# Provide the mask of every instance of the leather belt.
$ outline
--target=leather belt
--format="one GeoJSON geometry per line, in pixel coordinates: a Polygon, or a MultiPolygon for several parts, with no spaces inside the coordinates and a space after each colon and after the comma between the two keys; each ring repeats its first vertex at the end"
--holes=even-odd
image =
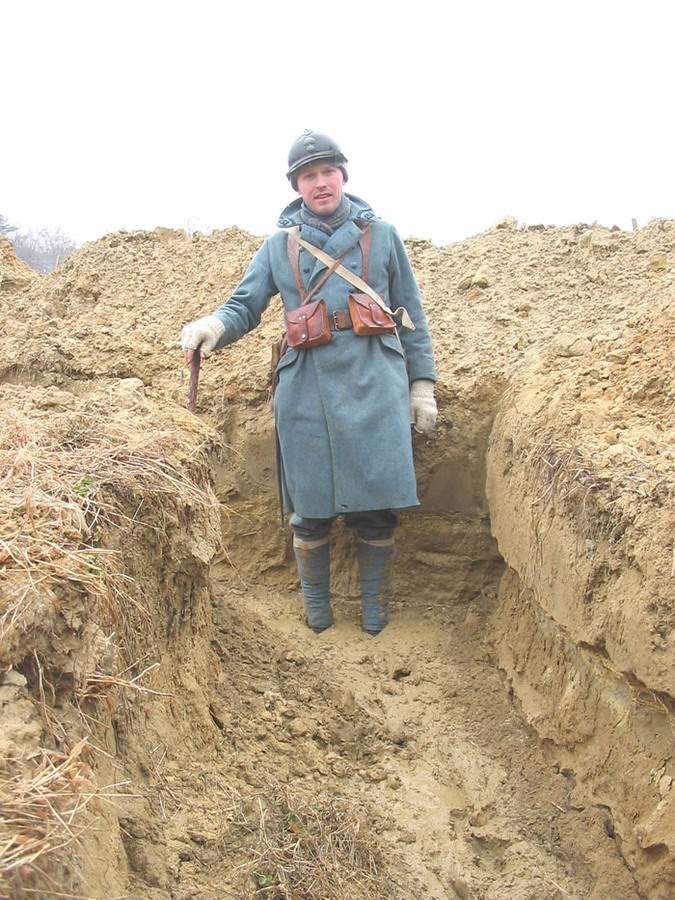
{"type": "Polygon", "coordinates": [[[349,309],[341,309],[343,310],[338,310],[328,315],[328,319],[330,331],[332,332],[349,329],[353,327],[349,309]]]}

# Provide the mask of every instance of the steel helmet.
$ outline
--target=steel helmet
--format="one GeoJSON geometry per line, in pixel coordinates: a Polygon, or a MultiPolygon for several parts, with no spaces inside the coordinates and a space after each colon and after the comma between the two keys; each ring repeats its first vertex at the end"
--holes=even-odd
{"type": "Polygon", "coordinates": [[[288,157],[289,170],[286,175],[297,192],[297,174],[302,167],[323,161],[329,162],[342,170],[345,183],[348,179],[346,167],[347,160],[335,141],[327,135],[323,133],[306,129],[298,139],[291,146],[288,157]]]}

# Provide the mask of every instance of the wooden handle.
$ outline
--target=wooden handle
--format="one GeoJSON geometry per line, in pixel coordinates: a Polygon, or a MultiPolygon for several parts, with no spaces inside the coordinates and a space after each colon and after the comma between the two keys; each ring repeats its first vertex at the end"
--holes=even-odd
{"type": "Polygon", "coordinates": [[[190,371],[188,391],[188,398],[187,407],[190,412],[195,412],[196,408],[196,402],[201,360],[200,350],[199,347],[195,350],[190,366],[190,371]]]}

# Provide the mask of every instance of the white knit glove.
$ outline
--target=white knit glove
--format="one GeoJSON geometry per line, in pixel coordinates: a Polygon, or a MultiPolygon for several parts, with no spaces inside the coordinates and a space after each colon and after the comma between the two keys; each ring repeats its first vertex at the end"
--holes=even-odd
{"type": "Polygon", "coordinates": [[[214,315],[208,315],[185,325],[182,330],[182,351],[195,350],[199,347],[204,357],[208,357],[213,350],[225,331],[225,327],[221,320],[214,315]]]}
{"type": "Polygon", "coordinates": [[[421,379],[413,382],[410,387],[410,420],[416,432],[423,433],[428,433],[434,426],[437,416],[437,406],[434,396],[434,381],[421,379]]]}

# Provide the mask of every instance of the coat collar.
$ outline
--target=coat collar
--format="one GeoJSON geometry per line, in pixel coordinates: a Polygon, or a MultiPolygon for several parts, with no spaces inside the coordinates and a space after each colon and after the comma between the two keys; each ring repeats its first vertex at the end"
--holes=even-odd
{"type": "MultiPolygon", "coordinates": [[[[377,217],[368,203],[354,195],[346,194],[351,203],[350,218],[331,235],[303,223],[300,214],[302,203],[302,198],[296,199],[284,209],[277,223],[280,228],[287,228],[297,225],[301,226],[301,234],[304,239],[336,259],[355,247],[362,235],[362,231],[356,221],[364,223],[375,221],[377,217]]],[[[310,283],[321,270],[327,267],[320,260],[314,260],[310,283]]]]}
{"type": "MultiPolygon", "coordinates": [[[[300,196],[290,203],[282,212],[277,222],[278,228],[288,228],[294,225],[303,225],[300,215],[302,203],[302,199],[300,196]]],[[[350,217],[348,221],[357,219],[361,219],[365,221],[373,221],[377,218],[370,205],[360,198],[347,192],[345,195],[349,199],[351,204],[350,217]]],[[[315,234],[316,230],[312,229],[315,234]]]]}

